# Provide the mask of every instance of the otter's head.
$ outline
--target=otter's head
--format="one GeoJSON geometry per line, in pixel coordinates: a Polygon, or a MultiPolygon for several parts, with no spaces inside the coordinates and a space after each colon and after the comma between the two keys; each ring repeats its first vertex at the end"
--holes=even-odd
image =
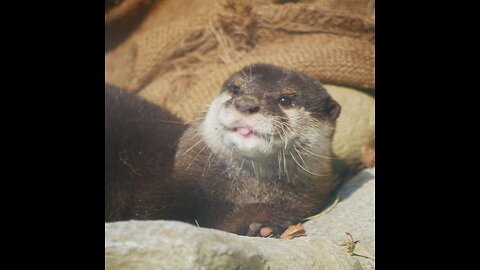
{"type": "Polygon", "coordinates": [[[295,152],[330,153],[332,139],[336,120],[340,112],[340,105],[334,101],[318,81],[300,72],[266,64],[254,64],[245,67],[234,74],[224,82],[220,95],[214,99],[210,106],[203,125],[202,132],[207,143],[214,152],[224,154],[234,158],[257,160],[277,159],[277,154],[283,151],[295,152]]]}

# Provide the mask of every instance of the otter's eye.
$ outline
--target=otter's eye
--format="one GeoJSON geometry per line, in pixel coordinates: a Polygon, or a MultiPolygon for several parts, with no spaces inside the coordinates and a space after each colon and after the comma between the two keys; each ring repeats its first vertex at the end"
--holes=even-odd
{"type": "Polygon", "coordinates": [[[293,100],[292,98],[288,97],[282,97],[278,99],[278,103],[282,106],[287,107],[289,107],[294,105],[293,100]]]}
{"type": "Polygon", "coordinates": [[[239,94],[240,90],[240,87],[239,86],[235,84],[231,84],[229,88],[231,94],[235,96],[239,94]]]}

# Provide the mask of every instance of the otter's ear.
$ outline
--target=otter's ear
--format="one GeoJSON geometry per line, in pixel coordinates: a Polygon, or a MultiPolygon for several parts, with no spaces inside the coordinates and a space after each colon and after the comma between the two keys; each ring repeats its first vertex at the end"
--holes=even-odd
{"type": "Polygon", "coordinates": [[[335,121],[339,116],[341,111],[341,107],[339,104],[339,103],[332,99],[329,103],[328,106],[328,116],[331,121],[335,121]]]}

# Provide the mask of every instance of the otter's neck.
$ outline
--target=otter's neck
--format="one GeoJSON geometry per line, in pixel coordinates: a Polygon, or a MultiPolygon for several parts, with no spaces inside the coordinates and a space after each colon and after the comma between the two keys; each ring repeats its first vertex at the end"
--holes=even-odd
{"type": "Polygon", "coordinates": [[[233,178],[240,179],[255,179],[259,181],[264,181],[291,184],[299,184],[330,179],[332,175],[331,149],[324,149],[306,148],[300,145],[295,145],[276,151],[269,157],[257,160],[239,156],[232,155],[228,156],[217,153],[225,163],[233,178]]]}

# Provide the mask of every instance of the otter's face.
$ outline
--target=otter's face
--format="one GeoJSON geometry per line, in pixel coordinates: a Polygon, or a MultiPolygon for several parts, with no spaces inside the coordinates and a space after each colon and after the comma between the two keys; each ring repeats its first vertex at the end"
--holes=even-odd
{"type": "Polygon", "coordinates": [[[204,122],[202,131],[208,145],[216,152],[234,157],[258,160],[273,158],[281,151],[297,147],[306,147],[314,141],[328,140],[327,145],[329,147],[334,128],[334,123],[340,112],[340,106],[328,94],[319,82],[299,72],[265,64],[254,64],[244,68],[227,79],[222,87],[221,94],[212,101],[204,122]]]}

